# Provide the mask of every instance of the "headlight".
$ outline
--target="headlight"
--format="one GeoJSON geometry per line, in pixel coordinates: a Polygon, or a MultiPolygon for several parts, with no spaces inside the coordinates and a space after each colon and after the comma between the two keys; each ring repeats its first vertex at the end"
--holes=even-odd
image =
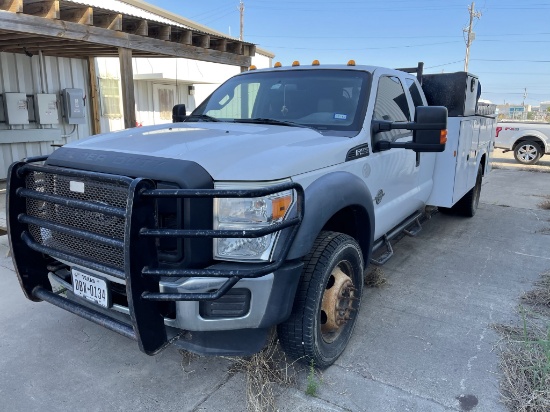
{"type": "MultiPolygon", "coordinates": [[[[294,201],[294,191],[290,190],[263,197],[251,198],[218,198],[214,200],[214,229],[223,230],[251,230],[264,228],[284,220],[294,201]]],[[[224,260],[268,261],[278,236],[277,232],[258,238],[220,238],[214,239],[214,258],[224,260]]],[[[242,185],[232,184],[231,188],[247,189],[242,185]]],[[[217,184],[216,188],[230,189],[227,184],[221,185],[217,184]]],[[[255,184],[254,188],[259,187],[255,184]]]]}

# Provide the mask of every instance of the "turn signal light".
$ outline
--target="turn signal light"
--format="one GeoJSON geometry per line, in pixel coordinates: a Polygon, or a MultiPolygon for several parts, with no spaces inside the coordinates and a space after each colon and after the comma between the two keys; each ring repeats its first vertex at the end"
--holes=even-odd
{"type": "Polygon", "coordinates": [[[300,65],[299,61],[294,61],[292,64],[293,67],[297,66],[301,66],[300,65]]]}
{"type": "Polygon", "coordinates": [[[356,65],[355,60],[349,60],[347,64],[349,66],[354,66],[356,65]]]}
{"type": "Polygon", "coordinates": [[[258,68],[254,65],[251,65],[249,68],[249,70],[255,70],[258,68]]]}
{"type": "Polygon", "coordinates": [[[440,144],[445,144],[447,141],[447,130],[445,129],[440,131],[440,144]]]}
{"type": "Polygon", "coordinates": [[[275,220],[281,219],[285,216],[292,201],[292,197],[290,195],[282,197],[273,199],[272,206],[273,214],[272,218],[275,220]]]}
{"type": "Polygon", "coordinates": [[[319,60],[315,60],[312,62],[312,66],[319,66],[320,64],[319,60]]]}
{"type": "Polygon", "coordinates": [[[279,68],[283,66],[282,65],[281,62],[276,62],[274,65],[275,68],[279,68]]]}

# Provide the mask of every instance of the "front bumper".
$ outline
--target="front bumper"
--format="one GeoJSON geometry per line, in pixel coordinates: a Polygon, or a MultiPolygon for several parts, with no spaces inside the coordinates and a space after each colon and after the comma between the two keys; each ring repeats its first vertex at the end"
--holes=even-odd
{"type": "Polygon", "coordinates": [[[10,167],[8,187],[8,229],[13,260],[21,286],[28,298],[34,301],[44,300],[137,341],[141,350],[150,355],[156,354],[170,342],[165,319],[159,308],[159,302],[176,302],[178,315],[172,326],[187,330],[191,328],[204,333],[222,333],[224,319],[206,322],[196,316],[195,309],[199,301],[213,301],[219,299],[240,282],[251,285],[253,280],[260,280],[257,286],[251,287],[259,290],[271,283],[271,291],[263,294],[267,301],[255,300],[248,315],[231,321],[225,329],[240,330],[258,329],[265,335],[268,327],[283,320],[289,313],[296,285],[289,288],[289,283],[298,282],[300,263],[285,264],[286,257],[299,227],[303,213],[304,199],[302,186],[294,183],[287,183],[263,189],[245,190],[182,189],[157,189],[154,182],[148,179],[136,178],[48,166],[39,166],[31,163],[46,158],[39,158],[32,161],[15,163],[10,167]],[[155,226],[155,200],[161,198],[257,197],[290,189],[297,193],[296,216],[265,229],[245,231],[213,230],[160,229],[155,226]],[[281,237],[283,245],[276,261],[261,265],[216,265],[205,269],[187,268],[165,268],[160,265],[155,244],[158,239],[169,238],[257,237],[284,230],[286,235],[281,237]],[[113,317],[106,311],[53,293],[49,277],[53,267],[60,262],[89,269],[115,278],[125,285],[130,323],[126,323],[113,317]],[[26,188],[26,176],[31,173],[49,173],[85,181],[89,180],[126,185],[128,193],[126,209],[107,205],[102,202],[69,198],[53,193],[46,193],[26,188]],[[116,241],[81,228],[77,229],[41,218],[29,216],[26,209],[28,199],[94,213],[98,216],[115,216],[124,219],[124,242],[116,241]],[[124,263],[123,270],[38,242],[29,232],[30,225],[85,240],[123,249],[124,263]],[[211,279],[207,287],[196,287],[199,278],[211,279]]]}

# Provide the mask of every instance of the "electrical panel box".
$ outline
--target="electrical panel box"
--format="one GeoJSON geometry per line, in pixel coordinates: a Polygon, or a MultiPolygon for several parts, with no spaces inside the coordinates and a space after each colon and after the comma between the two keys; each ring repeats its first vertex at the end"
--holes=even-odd
{"type": "Polygon", "coordinates": [[[37,120],[39,124],[59,124],[59,118],[57,96],[56,94],[36,94],[36,99],[35,103],[36,107],[37,120]]]}
{"type": "Polygon", "coordinates": [[[29,124],[29,117],[27,97],[25,93],[14,93],[8,92],[4,94],[4,103],[6,119],[6,123],[10,125],[20,125],[29,124]]]}
{"type": "Polygon", "coordinates": [[[62,96],[64,108],[64,115],[68,124],[82,124],[86,123],[85,114],[84,100],[83,96],[84,94],[82,89],[69,88],[71,89],[64,89],[62,92],[62,96]]]}

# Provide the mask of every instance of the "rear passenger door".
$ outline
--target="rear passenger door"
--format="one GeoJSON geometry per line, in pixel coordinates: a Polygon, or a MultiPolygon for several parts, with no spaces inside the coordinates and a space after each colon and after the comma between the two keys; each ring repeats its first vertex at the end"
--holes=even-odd
{"type": "MultiPolygon", "coordinates": [[[[386,151],[376,151],[377,143],[382,140],[397,142],[404,142],[412,140],[412,132],[407,130],[393,130],[385,132],[381,132],[371,136],[373,152],[370,157],[372,172],[365,181],[374,197],[375,218],[375,238],[381,237],[395,226],[422,206],[422,202],[418,200],[417,195],[418,168],[416,164],[416,154],[411,150],[394,148],[386,151]]],[[[378,84],[372,115],[372,120],[381,120],[410,122],[411,118],[410,96],[406,93],[403,83],[399,77],[390,75],[382,75],[376,80],[378,84]]]]}

